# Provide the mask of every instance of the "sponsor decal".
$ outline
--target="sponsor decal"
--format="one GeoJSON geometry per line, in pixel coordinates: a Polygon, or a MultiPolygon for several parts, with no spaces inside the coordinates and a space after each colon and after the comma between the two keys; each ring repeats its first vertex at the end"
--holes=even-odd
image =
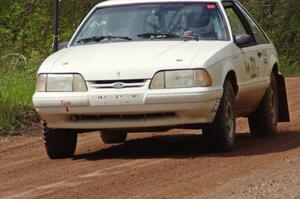
{"type": "Polygon", "coordinates": [[[257,72],[256,61],[254,57],[250,57],[251,69],[251,78],[253,78],[257,77],[257,72]]]}
{"type": "Polygon", "coordinates": [[[66,112],[69,112],[69,107],[71,106],[71,102],[69,101],[61,100],[61,106],[64,107],[66,112]]]}
{"type": "Polygon", "coordinates": [[[207,7],[209,9],[215,9],[216,7],[216,5],[214,4],[208,4],[207,7]]]}
{"type": "Polygon", "coordinates": [[[251,67],[249,63],[245,62],[245,73],[246,75],[250,75],[251,71],[251,67]]]}
{"type": "Polygon", "coordinates": [[[188,37],[193,36],[193,32],[189,30],[190,31],[185,31],[184,34],[184,36],[188,37]]]}
{"type": "Polygon", "coordinates": [[[252,77],[250,78],[255,78],[259,76],[259,66],[257,66],[256,61],[257,60],[253,57],[250,57],[250,62],[245,62],[245,73],[246,75],[250,75],[252,77]]]}
{"type": "Polygon", "coordinates": [[[143,104],[144,95],[140,94],[127,94],[128,93],[124,94],[106,95],[101,95],[89,96],[89,99],[92,105],[119,105],[138,104],[143,104]]]}

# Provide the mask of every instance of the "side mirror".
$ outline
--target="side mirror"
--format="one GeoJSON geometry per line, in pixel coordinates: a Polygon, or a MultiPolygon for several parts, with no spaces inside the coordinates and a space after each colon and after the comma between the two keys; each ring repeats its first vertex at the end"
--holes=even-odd
{"type": "Polygon", "coordinates": [[[242,34],[244,35],[235,35],[234,38],[236,44],[240,47],[242,47],[252,43],[253,41],[253,37],[247,34],[242,34]]]}
{"type": "Polygon", "coordinates": [[[69,43],[69,41],[64,41],[66,42],[62,42],[58,44],[58,51],[64,49],[65,47],[66,49],[69,43]]]}

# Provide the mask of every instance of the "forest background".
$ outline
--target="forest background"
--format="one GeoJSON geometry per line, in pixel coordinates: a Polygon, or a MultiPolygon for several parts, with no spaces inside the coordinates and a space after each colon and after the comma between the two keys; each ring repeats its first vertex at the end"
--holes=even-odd
{"type": "MultiPolygon", "coordinates": [[[[28,0],[24,1],[0,0],[0,133],[3,135],[9,135],[19,129],[38,124],[38,119],[32,105],[31,98],[34,91],[36,71],[44,59],[52,53],[53,27],[53,1],[49,0],[28,0]]],[[[293,76],[300,75],[300,0],[240,0],[262,27],[277,47],[280,58],[280,62],[281,72],[288,76],[293,76]]],[[[99,0],[61,0],[60,4],[59,27],[60,25],[59,36],[60,42],[69,40],[77,27],[88,12],[93,6],[100,2],[99,0]]]]}

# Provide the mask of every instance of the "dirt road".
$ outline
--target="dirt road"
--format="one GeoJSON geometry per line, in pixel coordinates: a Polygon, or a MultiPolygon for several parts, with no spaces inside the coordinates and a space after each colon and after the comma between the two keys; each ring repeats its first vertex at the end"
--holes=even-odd
{"type": "Polygon", "coordinates": [[[300,198],[300,78],[288,78],[287,83],[291,117],[291,124],[279,124],[279,134],[274,138],[254,139],[250,137],[247,121],[243,119],[238,120],[236,149],[232,152],[224,154],[216,153],[208,153],[204,146],[202,138],[198,131],[188,131],[176,130],[162,134],[134,134],[129,136],[129,141],[122,145],[103,145],[97,133],[80,135],[75,159],[57,160],[49,160],[44,152],[41,134],[14,137],[7,139],[1,137],[0,146],[0,198],[130,198],[134,199],[145,198],[261,198],[300,198]]]}

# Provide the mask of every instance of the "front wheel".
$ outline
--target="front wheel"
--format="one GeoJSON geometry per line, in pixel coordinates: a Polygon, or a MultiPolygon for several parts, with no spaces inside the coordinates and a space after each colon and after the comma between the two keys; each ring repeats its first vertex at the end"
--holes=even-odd
{"type": "Polygon", "coordinates": [[[278,97],[276,83],[276,79],[274,73],[273,74],[272,72],[270,85],[265,94],[257,110],[248,117],[248,121],[250,129],[251,135],[258,137],[274,136],[275,135],[277,131],[278,115],[278,97]]]}
{"type": "Polygon", "coordinates": [[[224,92],[215,118],[212,124],[207,125],[202,131],[208,146],[211,150],[224,152],[232,150],[234,145],[235,137],[235,128],[236,124],[235,109],[235,99],[234,90],[231,81],[227,80],[224,85],[224,92]]]}
{"type": "Polygon", "coordinates": [[[44,142],[45,148],[50,159],[58,159],[71,157],[74,155],[77,143],[77,133],[72,131],[73,130],[52,129],[45,127],[43,128],[44,142]]]}

